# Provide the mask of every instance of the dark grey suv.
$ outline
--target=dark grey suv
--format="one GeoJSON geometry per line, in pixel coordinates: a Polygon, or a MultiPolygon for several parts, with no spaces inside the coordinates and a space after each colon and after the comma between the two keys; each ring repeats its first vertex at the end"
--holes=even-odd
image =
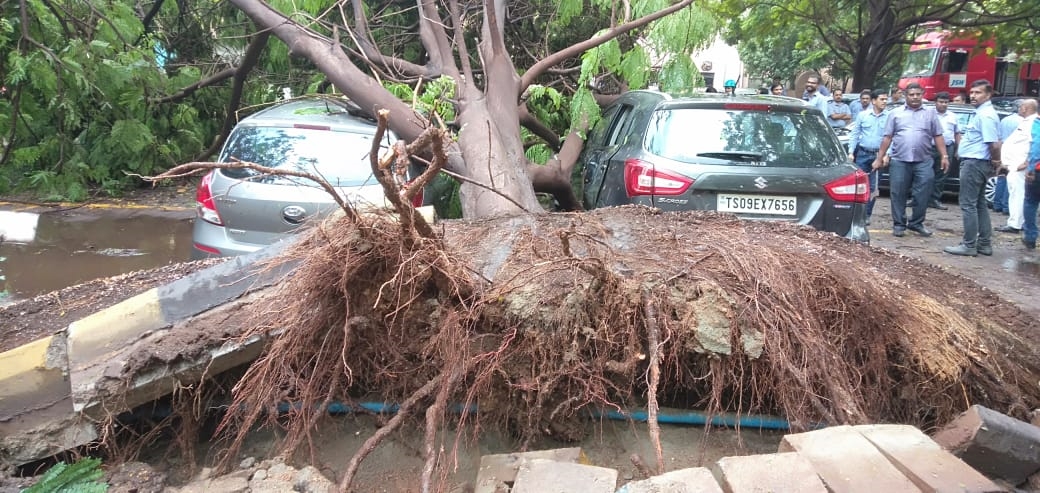
{"type": "Polygon", "coordinates": [[[656,91],[630,91],[605,110],[604,117],[591,131],[579,161],[584,167],[584,203],[590,208],[639,203],[668,211],[687,210],[711,210],[733,213],[745,219],[791,221],[860,241],[870,241],[865,224],[865,207],[870,195],[868,177],[849,163],[837,138],[823,119],[822,113],[798,99],[763,95],[729,97],[711,94],[677,98],[656,91]]]}

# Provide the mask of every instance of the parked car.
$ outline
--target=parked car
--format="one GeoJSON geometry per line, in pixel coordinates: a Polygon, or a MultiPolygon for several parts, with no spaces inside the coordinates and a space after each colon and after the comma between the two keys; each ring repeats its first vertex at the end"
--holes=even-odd
{"type": "MultiPolygon", "coordinates": [[[[372,174],[369,155],[377,125],[349,101],[337,98],[316,97],[282,102],[243,119],[234,127],[218,157],[218,162],[246,161],[277,169],[303,171],[322,176],[354,207],[383,206],[383,190],[372,174]]],[[[197,216],[193,226],[193,257],[230,256],[256,251],[297,231],[312,219],[330,212],[338,207],[331,196],[316,183],[302,178],[266,175],[250,169],[215,169],[202,178],[196,192],[197,216]]]]}
{"type": "Polygon", "coordinates": [[[862,242],[870,241],[865,225],[865,206],[870,194],[867,176],[849,163],[840,144],[820,111],[799,100],[780,96],[756,95],[729,97],[705,93],[679,99],[657,91],[628,91],[605,110],[603,119],[592,129],[578,162],[585,168],[583,198],[587,208],[639,203],[668,211],[707,210],[733,213],[745,219],[790,221],[804,224],[862,242]]]}
{"type": "MultiPolygon", "coordinates": [[[[950,160],[950,165],[944,185],[944,192],[956,195],[959,191],[959,160],[955,154],[950,160]]],[[[975,107],[969,104],[950,104],[947,111],[952,112],[958,116],[958,127],[964,129],[974,115],[975,107]]],[[[879,177],[879,190],[887,192],[889,188],[888,168],[882,168],[879,177]]],[[[985,194],[988,202],[992,204],[996,183],[996,177],[992,177],[987,181],[985,194]]],[[[1002,118],[1011,113],[1002,109],[997,109],[998,115],[1002,118]]],[[[934,103],[925,103],[925,107],[934,108],[934,103]]]]}

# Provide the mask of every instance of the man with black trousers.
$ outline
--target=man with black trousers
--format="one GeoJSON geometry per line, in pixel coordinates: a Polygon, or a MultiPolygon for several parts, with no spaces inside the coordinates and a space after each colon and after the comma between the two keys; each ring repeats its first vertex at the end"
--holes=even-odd
{"type": "Polygon", "coordinates": [[[892,236],[901,237],[909,230],[921,236],[931,236],[932,232],[924,226],[927,206],[933,192],[932,152],[937,151],[940,155],[942,171],[948,170],[949,162],[941,125],[934,109],[923,107],[923,88],[918,83],[911,83],[906,88],[906,105],[890,110],[880,148],[873,164],[873,169],[889,166],[891,212],[893,223],[892,236]],[[906,217],[907,200],[912,196],[913,201],[911,218],[906,217]]]}

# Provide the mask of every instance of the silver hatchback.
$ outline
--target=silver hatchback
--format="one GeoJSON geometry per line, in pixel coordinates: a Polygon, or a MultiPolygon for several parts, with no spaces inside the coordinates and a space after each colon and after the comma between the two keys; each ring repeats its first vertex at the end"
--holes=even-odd
{"type": "MultiPolygon", "coordinates": [[[[322,97],[289,101],[272,106],[241,120],[232,131],[218,158],[219,162],[245,161],[277,169],[301,171],[321,176],[338,190],[341,196],[356,207],[384,206],[383,190],[372,174],[369,157],[376,128],[375,122],[364,116],[355,105],[343,99],[322,97]]],[[[314,218],[329,213],[337,207],[332,197],[312,181],[295,177],[267,175],[249,169],[214,169],[201,180],[196,193],[197,218],[193,227],[193,257],[232,256],[256,251],[297,231],[314,218]]],[[[388,133],[387,142],[394,140],[388,133]]]]}
{"type": "Polygon", "coordinates": [[[732,213],[745,219],[789,221],[807,225],[858,241],[869,242],[869,235],[865,225],[865,207],[870,195],[868,176],[849,163],[838,139],[825,122],[820,111],[797,99],[764,95],[728,97],[711,93],[678,99],[656,91],[633,91],[626,93],[605,110],[603,119],[591,132],[578,162],[584,166],[584,201],[588,208],[638,203],[668,211],[707,210],[732,213]]]}

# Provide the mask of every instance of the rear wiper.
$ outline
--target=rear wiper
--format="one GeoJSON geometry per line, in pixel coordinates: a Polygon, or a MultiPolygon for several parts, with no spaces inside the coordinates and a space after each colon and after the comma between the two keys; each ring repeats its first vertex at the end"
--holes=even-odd
{"type": "Polygon", "coordinates": [[[759,152],[745,151],[713,151],[699,153],[695,156],[702,157],[746,161],[761,161],[763,158],[763,154],[759,152]]]}

